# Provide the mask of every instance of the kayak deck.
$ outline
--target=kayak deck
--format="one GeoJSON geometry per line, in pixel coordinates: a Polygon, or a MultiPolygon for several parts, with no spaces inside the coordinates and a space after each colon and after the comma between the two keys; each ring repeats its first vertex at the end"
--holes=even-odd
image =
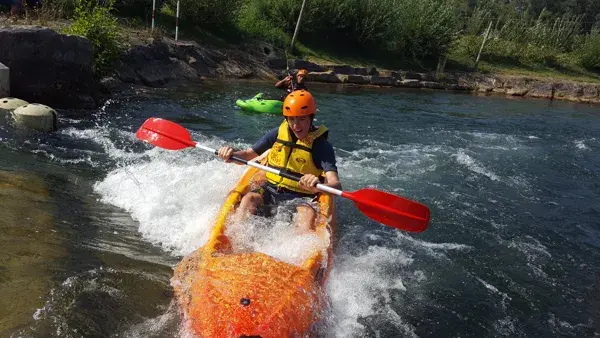
{"type": "Polygon", "coordinates": [[[283,106],[283,102],[279,100],[262,99],[262,92],[250,99],[246,100],[237,99],[236,103],[239,107],[245,111],[250,112],[257,113],[278,114],[282,114],[283,106]]]}
{"type": "Polygon", "coordinates": [[[303,335],[310,331],[312,326],[320,320],[324,303],[323,285],[330,267],[332,244],[331,236],[335,222],[335,207],[333,195],[320,194],[318,200],[319,210],[315,223],[315,234],[330,244],[324,249],[314,249],[300,265],[287,263],[260,252],[247,252],[237,253],[233,250],[230,239],[225,233],[228,219],[236,209],[242,197],[250,190],[252,185],[262,184],[265,175],[256,168],[250,167],[244,172],[235,189],[231,191],[216,217],[215,224],[208,242],[202,247],[183,259],[176,267],[173,282],[175,293],[191,329],[196,334],[202,337],[238,337],[242,336],[279,337],[303,335]]]}

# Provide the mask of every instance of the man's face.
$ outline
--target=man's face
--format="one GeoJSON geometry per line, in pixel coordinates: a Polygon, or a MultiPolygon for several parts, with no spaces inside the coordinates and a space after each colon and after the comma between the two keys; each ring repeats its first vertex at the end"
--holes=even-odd
{"type": "Polygon", "coordinates": [[[301,140],[307,137],[308,133],[310,132],[310,128],[312,120],[310,116],[302,116],[298,117],[287,117],[288,124],[293,132],[297,138],[301,140]]]}
{"type": "Polygon", "coordinates": [[[297,83],[301,84],[302,83],[305,81],[306,77],[307,76],[303,74],[299,74],[295,77],[297,78],[297,83]]]}

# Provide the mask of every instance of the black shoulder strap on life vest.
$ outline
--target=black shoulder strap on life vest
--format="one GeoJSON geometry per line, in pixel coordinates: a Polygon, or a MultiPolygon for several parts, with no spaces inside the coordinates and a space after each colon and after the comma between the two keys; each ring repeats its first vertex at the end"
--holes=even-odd
{"type": "Polygon", "coordinates": [[[305,150],[303,151],[311,152],[311,148],[301,145],[298,145],[297,143],[290,141],[285,141],[278,138],[276,141],[276,142],[284,145],[293,149],[295,148],[305,150]]]}

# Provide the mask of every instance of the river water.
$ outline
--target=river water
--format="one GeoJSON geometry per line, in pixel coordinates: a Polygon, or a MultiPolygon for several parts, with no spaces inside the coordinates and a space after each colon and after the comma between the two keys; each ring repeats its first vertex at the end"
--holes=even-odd
{"type": "MultiPolygon", "coordinates": [[[[320,334],[325,337],[373,337],[600,336],[600,113],[599,106],[431,91],[312,86],[319,108],[317,123],[328,125],[344,189],[355,190],[369,186],[428,204],[433,214],[428,230],[412,235],[374,222],[363,216],[350,201],[339,199],[334,264],[326,289],[330,302],[327,325],[320,334]]],[[[174,89],[140,90],[136,95],[110,101],[96,111],[60,111],[60,130],[52,135],[16,130],[4,115],[0,120],[0,337],[187,337],[170,286],[173,265],[206,241],[213,217],[244,167],[224,164],[201,150],[168,151],[154,148],[135,139],[134,132],[147,117],[156,116],[179,122],[191,131],[194,139],[214,148],[227,144],[246,148],[269,129],[280,124],[281,117],[246,114],[235,108],[235,98],[250,97],[272,85],[258,82],[226,82],[174,89]]]]}

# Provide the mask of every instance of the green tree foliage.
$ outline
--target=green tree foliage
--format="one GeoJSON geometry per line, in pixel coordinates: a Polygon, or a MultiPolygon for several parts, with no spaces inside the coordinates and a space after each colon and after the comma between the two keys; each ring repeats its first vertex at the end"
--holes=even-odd
{"type": "MultiPolygon", "coordinates": [[[[309,0],[300,29],[300,39],[305,43],[309,44],[314,41],[333,45],[341,49],[369,53],[390,53],[404,59],[435,59],[448,49],[457,30],[457,8],[450,2],[439,0],[309,0]]],[[[266,39],[285,48],[293,32],[302,1],[273,0],[245,0],[238,17],[238,28],[252,37],[266,39]]]]}
{"type": "MultiPolygon", "coordinates": [[[[215,32],[221,32],[229,30],[234,27],[243,0],[180,0],[180,17],[182,21],[215,32]]],[[[167,0],[168,5],[175,12],[177,0],[167,0]]]]}
{"type": "Polygon", "coordinates": [[[93,67],[94,72],[98,77],[107,72],[114,61],[119,57],[121,50],[120,30],[115,17],[110,12],[115,0],[110,0],[103,5],[95,0],[76,0],[73,21],[70,26],[66,29],[64,33],[82,36],[90,40],[93,46],[93,56],[94,54],[93,67]]]}
{"type": "Polygon", "coordinates": [[[593,70],[600,71],[600,26],[596,26],[584,39],[583,47],[580,50],[580,61],[583,66],[588,69],[593,70]]]}

